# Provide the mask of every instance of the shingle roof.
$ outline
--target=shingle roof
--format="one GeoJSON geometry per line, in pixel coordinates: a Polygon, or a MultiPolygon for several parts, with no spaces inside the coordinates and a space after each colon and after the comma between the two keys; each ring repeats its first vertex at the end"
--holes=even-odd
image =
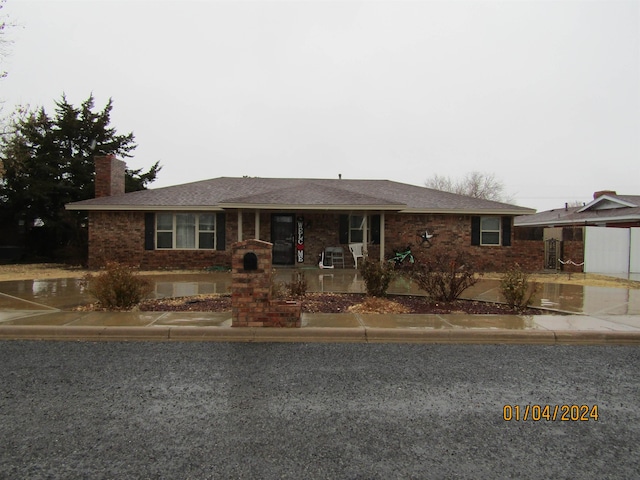
{"type": "Polygon", "coordinates": [[[279,209],[283,208],[343,210],[387,210],[409,212],[440,213],[465,213],[519,215],[534,213],[532,209],[486,200],[386,180],[258,178],[246,177],[239,178],[220,177],[212,179],[179,185],[128,193],[123,195],[97,198],[68,204],[66,208],[74,210],[216,210],[228,208],[260,208],[279,209]]]}
{"type": "Polygon", "coordinates": [[[584,206],[562,208],[546,211],[523,217],[516,217],[514,222],[516,226],[534,226],[591,225],[601,223],[622,223],[640,221],[640,196],[634,195],[604,195],[584,206]]]}

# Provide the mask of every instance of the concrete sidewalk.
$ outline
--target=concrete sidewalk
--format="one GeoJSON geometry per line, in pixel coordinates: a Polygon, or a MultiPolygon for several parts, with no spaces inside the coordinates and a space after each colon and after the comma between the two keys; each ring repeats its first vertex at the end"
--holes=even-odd
{"type": "Polygon", "coordinates": [[[285,342],[342,342],[365,343],[387,342],[408,343],[506,343],[533,344],[640,344],[640,316],[624,315],[591,316],[587,315],[542,315],[530,316],[508,315],[473,315],[459,314],[437,315],[395,314],[303,314],[301,328],[231,328],[230,312],[87,312],[51,310],[6,310],[0,311],[0,339],[72,340],[163,341],[285,342]]]}

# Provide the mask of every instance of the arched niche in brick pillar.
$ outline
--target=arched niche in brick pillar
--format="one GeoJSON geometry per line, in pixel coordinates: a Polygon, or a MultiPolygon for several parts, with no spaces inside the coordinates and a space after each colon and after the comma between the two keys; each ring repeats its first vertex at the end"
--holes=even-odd
{"type": "Polygon", "coordinates": [[[257,270],[258,266],[258,259],[257,255],[253,252],[247,252],[243,257],[243,269],[246,271],[252,271],[257,270]]]}
{"type": "Polygon", "coordinates": [[[232,274],[239,273],[247,271],[251,271],[255,274],[267,272],[269,275],[272,268],[272,250],[273,244],[268,242],[254,239],[247,240],[235,243],[231,246],[232,264],[232,274]]]}

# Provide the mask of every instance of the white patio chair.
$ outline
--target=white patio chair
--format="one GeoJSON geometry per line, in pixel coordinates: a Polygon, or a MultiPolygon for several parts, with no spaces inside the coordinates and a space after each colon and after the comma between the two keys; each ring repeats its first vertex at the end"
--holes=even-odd
{"type": "Polygon", "coordinates": [[[358,258],[364,258],[363,253],[363,243],[352,243],[350,244],[349,245],[349,249],[353,255],[355,268],[357,269],[358,265],[358,258]]]}

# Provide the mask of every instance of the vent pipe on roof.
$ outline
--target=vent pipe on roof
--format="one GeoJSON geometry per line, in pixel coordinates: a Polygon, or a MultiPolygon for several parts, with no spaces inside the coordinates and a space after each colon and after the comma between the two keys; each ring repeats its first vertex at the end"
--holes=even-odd
{"type": "Polygon", "coordinates": [[[340,179],[342,179],[342,176],[339,172],[338,177],[340,179]]]}

